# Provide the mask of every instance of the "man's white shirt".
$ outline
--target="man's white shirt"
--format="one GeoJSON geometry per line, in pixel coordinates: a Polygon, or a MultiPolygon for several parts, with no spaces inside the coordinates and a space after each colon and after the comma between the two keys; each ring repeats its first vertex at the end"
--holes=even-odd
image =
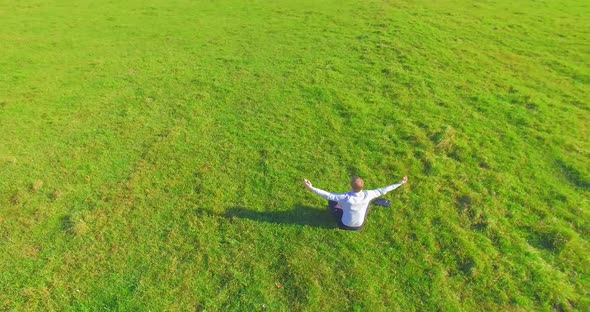
{"type": "Polygon", "coordinates": [[[341,220],[344,225],[352,227],[358,227],[363,224],[368,206],[371,200],[375,198],[383,195],[401,186],[401,183],[397,183],[374,190],[363,190],[359,192],[350,191],[346,193],[332,193],[313,187],[310,189],[316,194],[325,199],[338,202],[342,208],[343,212],[342,218],[341,220]]]}

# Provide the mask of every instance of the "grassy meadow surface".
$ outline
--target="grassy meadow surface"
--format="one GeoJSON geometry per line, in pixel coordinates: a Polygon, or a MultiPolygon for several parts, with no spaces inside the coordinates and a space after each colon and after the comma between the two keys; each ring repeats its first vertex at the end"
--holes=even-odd
{"type": "Polygon", "coordinates": [[[0,310],[90,310],[323,311],[590,310],[590,3],[583,1],[242,1],[134,0],[128,1],[0,0],[0,310]],[[393,201],[391,209],[373,208],[361,233],[336,230],[322,199],[304,190],[301,181],[306,177],[323,190],[346,191],[349,176],[361,175],[369,189],[389,184],[408,174],[410,183],[385,196],[393,201]]]}

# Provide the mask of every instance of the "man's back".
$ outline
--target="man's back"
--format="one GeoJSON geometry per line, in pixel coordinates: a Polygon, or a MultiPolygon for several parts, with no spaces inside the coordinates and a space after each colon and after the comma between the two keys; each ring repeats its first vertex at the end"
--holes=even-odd
{"type": "Polygon", "coordinates": [[[369,196],[373,194],[363,190],[359,192],[350,191],[347,193],[345,193],[341,200],[337,200],[343,210],[342,223],[348,226],[353,227],[361,226],[364,222],[365,217],[368,206],[371,200],[377,196],[369,196]]]}

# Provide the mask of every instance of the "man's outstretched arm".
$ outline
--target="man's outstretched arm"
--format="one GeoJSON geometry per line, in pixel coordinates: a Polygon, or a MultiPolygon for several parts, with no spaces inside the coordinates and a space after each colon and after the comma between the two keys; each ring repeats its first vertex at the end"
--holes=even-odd
{"type": "Polygon", "coordinates": [[[304,181],[304,186],[309,190],[315,193],[321,197],[328,200],[333,201],[338,201],[344,198],[346,194],[340,194],[332,193],[313,187],[310,181],[306,179],[304,181]]]}
{"type": "Polygon", "coordinates": [[[389,192],[392,191],[402,185],[406,183],[408,179],[405,175],[400,182],[390,185],[380,188],[374,190],[366,191],[368,192],[370,197],[375,198],[384,195],[389,192]]]}

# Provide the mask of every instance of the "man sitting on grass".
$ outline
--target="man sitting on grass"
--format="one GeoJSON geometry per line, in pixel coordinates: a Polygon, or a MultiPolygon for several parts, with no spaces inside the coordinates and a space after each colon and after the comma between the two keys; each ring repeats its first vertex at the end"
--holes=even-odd
{"type": "Polygon", "coordinates": [[[360,177],[356,176],[351,179],[351,190],[346,193],[332,193],[313,187],[310,181],[305,178],[304,183],[305,187],[323,198],[328,200],[328,208],[331,212],[333,216],[337,219],[339,228],[346,230],[358,230],[362,229],[370,201],[395,189],[407,182],[407,176],[404,176],[400,182],[379,189],[363,191],[364,182],[360,177]]]}

